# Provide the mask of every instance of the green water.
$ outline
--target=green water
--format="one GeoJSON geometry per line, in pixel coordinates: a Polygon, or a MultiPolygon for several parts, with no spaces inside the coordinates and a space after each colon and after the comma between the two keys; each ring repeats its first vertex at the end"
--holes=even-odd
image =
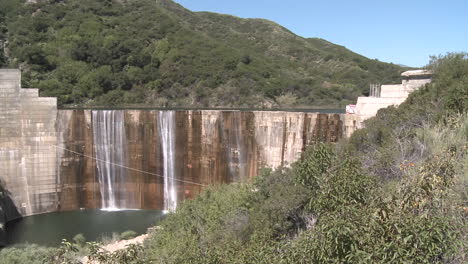
{"type": "Polygon", "coordinates": [[[111,237],[113,232],[120,233],[128,230],[132,230],[140,234],[146,233],[148,227],[153,226],[164,217],[163,211],[136,210],[134,211],[111,211],[89,210],[79,210],[81,211],[57,212],[26,217],[22,219],[10,222],[6,225],[7,231],[7,243],[10,245],[21,243],[33,243],[45,246],[58,246],[63,238],[70,240],[77,234],[81,233],[86,237],[87,241],[92,241],[99,240],[103,237],[111,237]]]}

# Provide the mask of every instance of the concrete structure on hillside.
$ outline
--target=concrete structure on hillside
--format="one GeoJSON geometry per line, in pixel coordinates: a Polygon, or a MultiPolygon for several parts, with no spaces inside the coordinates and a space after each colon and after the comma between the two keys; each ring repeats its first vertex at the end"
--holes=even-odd
{"type": "Polygon", "coordinates": [[[300,158],[302,151],[309,145],[319,141],[335,142],[344,137],[348,137],[356,128],[356,115],[325,113],[272,111],[164,110],[57,110],[57,98],[38,98],[38,89],[21,89],[20,70],[0,70],[0,180],[10,201],[6,207],[0,194],[0,224],[17,216],[6,211],[16,207],[22,216],[63,210],[76,210],[80,208],[118,208],[167,209],[166,204],[168,197],[176,201],[194,197],[207,185],[240,181],[255,177],[261,167],[288,166],[300,158]],[[175,184],[175,191],[166,191],[170,175],[179,180],[175,184]]]}
{"type": "Polygon", "coordinates": [[[371,92],[369,97],[358,97],[357,103],[355,109],[357,124],[358,128],[363,127],[363,122],[368,119],[376,115],[379,109],[385,108],[392,105],[396,106],[405,101],[409,94],[424,85],[431,82],[432,72],[425,70],[414,70],[401,73],[402,79],[402,84],[386,85],[371,85],[371,92]]]}
{"type": "Polygon", "coordinates": [[[57,198],[56,191],[56,169],[57,161],[55,148],[56,140],[56,134],[57,102],[56,98],[39,98],[38,89],[21,89],[21,71],[14,69],[1,69],[0,74],[0,179],[9,193],[19,212],[23,215],[28,215],[38,212],[55,211],[57,198]]]}

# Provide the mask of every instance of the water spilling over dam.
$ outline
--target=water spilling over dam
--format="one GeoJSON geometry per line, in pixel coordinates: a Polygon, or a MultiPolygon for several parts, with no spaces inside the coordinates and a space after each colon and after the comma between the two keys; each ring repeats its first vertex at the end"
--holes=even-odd
{"type": "Polygon", "coordinates": [[[174,111],[159,111],[159,133],[161,136],[161,140],[160,138],[162,148],[163,164],[164,190],[164,210],[168,211],[172,211],[176,209],[177,205],[177,201],[175,181],[176,178],[175,169],[175,116],[174,111]]]}
{"type": "Polygon", "coordinates": [[[124,124],[123,123],[123,111],[92,111],[93,128],[94,127],[93,131],[94,145],[98,177],[101,197],[101,208],[107,210],[117,210],[121,208],[126,208],[127,199],[122,195],[118,195],[118,191],[123,191],[119,184],[126,181],[127,171],[125,167],[127,164],[126,157],[124,152],[127,148],[124,124]]]}
{"type": "Polygon", "coordinates": [[[154,110],[57,110],[55,98],[39,98],[36,89],[22,89],[19,85],[20,71],[11,70],[1,76],[0,97],[7,104],[2,104],[0,115],[3,121],[0,131],[0,164],[3,168],[1,180],[18,211],[23,215],[83,208],[112,210],[125,208],[130,209],[149,209],[172,210],[183,200],[195,196],[208,185],[248,180],[256,176],[261,168],[270,167],[288,166],[298,159],[306,146],[319,141],[333,142],[352,133],[357,125],[352,115],[302,112],[266,111],[180,110],[176,111],[154,110]]]}

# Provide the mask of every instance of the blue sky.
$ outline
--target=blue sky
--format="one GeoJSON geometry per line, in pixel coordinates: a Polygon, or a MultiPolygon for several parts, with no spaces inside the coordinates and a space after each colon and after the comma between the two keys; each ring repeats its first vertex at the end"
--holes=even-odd
{"type": "Polygon", "coordinates": [[[319,37],[343,46],[367,57],[373,59],[416,67],[425,66],[429,61],[429,56],[443,54],[450,52],[468,51],[468,0],[320,0],[175,0],[180,4],[193,11],[209,11],[233,15],[245,18],[265,18],[276,22],[303,37],[319,37]]]}

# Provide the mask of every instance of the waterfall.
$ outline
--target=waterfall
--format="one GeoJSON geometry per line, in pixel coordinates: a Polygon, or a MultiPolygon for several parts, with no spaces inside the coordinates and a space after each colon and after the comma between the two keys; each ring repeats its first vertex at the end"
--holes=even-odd
{"type": "Polygon", "coordinates": [[[101,197],[102,200],[101,205],[102,209],[109,210],[116,210],[125,208],[125,199],[119,200],[117,194],[126,190],[118,190],[117,185],[124,182],[126,177],[127,171],[121,166],[126,166],[126,160],[124,151],[126,150],[126,138],[124,124],[124,115],[123,111],[112,111],[92,111],[93,134],[98,175],[101,197]]]}
{"type": "Polygon", "coordinates": [[[242,135],[242,127],[241,112],[230,112],[230,117],[228,120],[231,122],[228,124],[229,130],[227,135],[228,149],[228,163],[229,171],[233,181],[240,181],[241,179],[245,179],[247,172],[247,167],[246,152],[244,148],[244,141],[242,135]]]}
{"type": "Polygon", "coordinates": [[[177,206],[177,202],[174,159],[175,159],[175,111],[159,111],[159,131],[161,142],[163,157],[163,165],[164,187],[164,211],[174,211],[177,206]]]}

